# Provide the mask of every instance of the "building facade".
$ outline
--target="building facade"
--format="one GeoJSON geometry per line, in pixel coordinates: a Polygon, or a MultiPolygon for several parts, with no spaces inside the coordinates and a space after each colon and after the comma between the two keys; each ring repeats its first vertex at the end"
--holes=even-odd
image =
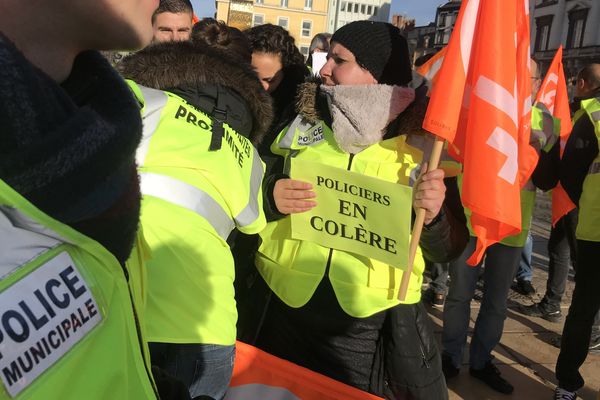
{"type": "Polygon", "coordinates": [[[435,45],[436,32],[437,32],[436,24],[433,22],[428,25],[415,27],[407,32],[406,35],[412,62],[414,63],[418,58],[428,54],[437,52],[435,45]]]}
{"type": "Polygon", "coordinates": [[[339,28],[351,22],[361,20],[366,20],[388,22],[390,14],[391,0],[330,0],[330,5],[327,18],[327,31],[333,33],[339,28]]]}
{"type": "Polygon", "coordinates": [[[237,27],[242,30],[253,26],[269,23],[281,26],[290,32],[303,55],[307,56],[310,43],[315,34],[328,31],[327,24],[329,0],[255,0],[251,1],[229,0],[216,0],[216,19],[225,21],[228,25],[237,27]]]}
{"type": "Polygon", "coordinates": [[[461,0],[451,0],[437,8],[435,26],[436,26],[435,41],[434,45],[436,49],[440,49],[448,44],[454,26],[461,6],[461,0]]]}
{"type": "Polygon", "coordinates": [[[540,68],[543,73],[547,70],[559,46],[563,45],[563,64],[568,82],[572,80],[583,66],[591,62],[600,63],[600,0],[533,0],[535,3],[534,10],[531,16],[531,45],[533,50],[534,58],[538,61],[540,68]]]}

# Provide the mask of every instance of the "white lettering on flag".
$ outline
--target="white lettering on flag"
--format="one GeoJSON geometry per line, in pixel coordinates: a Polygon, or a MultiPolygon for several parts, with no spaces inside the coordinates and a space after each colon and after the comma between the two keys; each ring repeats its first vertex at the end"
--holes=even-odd
{"type": "Polygon", "coordinates": [[[491,147],[503,154],[507,157],[505,162],[499,172],[498,176],[514,186],[518,171],[518,145],[514,138],[506,131],[500,127],[496,127],[486,143],[491,147]]]}

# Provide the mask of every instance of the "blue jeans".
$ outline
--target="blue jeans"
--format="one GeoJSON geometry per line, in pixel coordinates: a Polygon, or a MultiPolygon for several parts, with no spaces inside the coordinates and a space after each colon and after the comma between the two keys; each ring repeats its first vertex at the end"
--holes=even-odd
{"type": "Polygon", "coordinates": [[[518,269],[516,275],[516,280],[523,280],[531,282],[533,274],[531,261],[532,257],[533,245],[533,239],[531,233],[529,231],[526,242],[523,248],[521,255],[518,269]]]}
{"type": "Polygon", "coordinates": [[[429,284],[429,288],[436,294],[446,294],[447,290],[448,271],[449,267],[449,263],[433,263],[425,260],[426,265],[426,269],[428,269],[430,274],[431,280],[429,284]]]}
{"type": "MultiPolygon", "coordinates": [[[[486,363],[492,360],[491,352],[500,341],[507,310],[507,298],[522,251],[522,247],[511,247],[496,243],[486,249],[485,266],[483,274],[484,284],[484,290],[482,304],[476,322],[470,348],[470,367],[476,369],[482,369],[486,363]]],[[[474,267],[467,265],[466,261],[474,251],[477,238],[471,237],[462,255],[456,260],[450,263],[450,285],[444,308],[442,343],[444,355],[449,356],[454,366],[458,368],[462,363],[464,348],[466,344],[470,314],[470,303],[475,291],[480,269],[481,263],[474,267]]]]}
{"type": "Polygon", "coordinates": [[[195,399],[201,396],[208,396],[217,400],[223,399],[227,391],[232,374],[235,355],[235,345],[227,346],[208,344],[188,344],[156,343],[149,343],[152,364],[160,367],[184,383],[189,389],[191,398],[195,399]]]}

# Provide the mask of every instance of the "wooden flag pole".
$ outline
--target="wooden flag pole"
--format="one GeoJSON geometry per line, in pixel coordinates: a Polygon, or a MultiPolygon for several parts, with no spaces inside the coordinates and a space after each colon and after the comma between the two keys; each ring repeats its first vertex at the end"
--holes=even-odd
{"type": "MultiPolygon", "coordinates": [[[[426,210],[420,207],[416,212],[416,216],[411,236],[409,248],[408,263],[406,271],[403,274],[399,291],[398,299],[403,302],[406,297],[408,287],[420,238],[424,223],[426,210]]],[[[439,163],[445,140],[441,139],[436,135],[428,165],[428,170],[427,172],[438,168],[439,163]]]]}

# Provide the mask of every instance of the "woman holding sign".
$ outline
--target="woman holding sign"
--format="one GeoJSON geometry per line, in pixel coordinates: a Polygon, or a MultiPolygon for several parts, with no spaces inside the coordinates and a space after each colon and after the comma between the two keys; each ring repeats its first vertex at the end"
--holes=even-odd
{"type": "Polygon", "coordinates": [[[455,187],[446,189],[443,170],[438,169],[419,175],[424,155],[417,143],[424,142],[420,126],[425,109],[424,94],[407,87],[412,78],[407,44],[398,29],[387,23],[358,21],[340,28],[333,36],[327,62],[320,72],[324,84],[306,83],[299,97],[298,116],[273,142],[271,149],[285,159],[285,174],[297,179],[278,179],[272,187],[272,199],[283,218],[269,223],[263,233],[255,264],[273,293],[258,340],[258,346],[271,353],[366,391],[389,398],[441,399],[448,398],[440,359],[426,313],[420,301],[423,266],[422,255],[435,262],[444,262],[460,254],[467,240],[466,227],[453,215],[462,215],[455,187]],[[404,269],[413,207],[426,209],[425,227],[406,299],[399,302],[398,295],[404,269]],[[459,205],[451,208],[445,197],[459,205]]]}

